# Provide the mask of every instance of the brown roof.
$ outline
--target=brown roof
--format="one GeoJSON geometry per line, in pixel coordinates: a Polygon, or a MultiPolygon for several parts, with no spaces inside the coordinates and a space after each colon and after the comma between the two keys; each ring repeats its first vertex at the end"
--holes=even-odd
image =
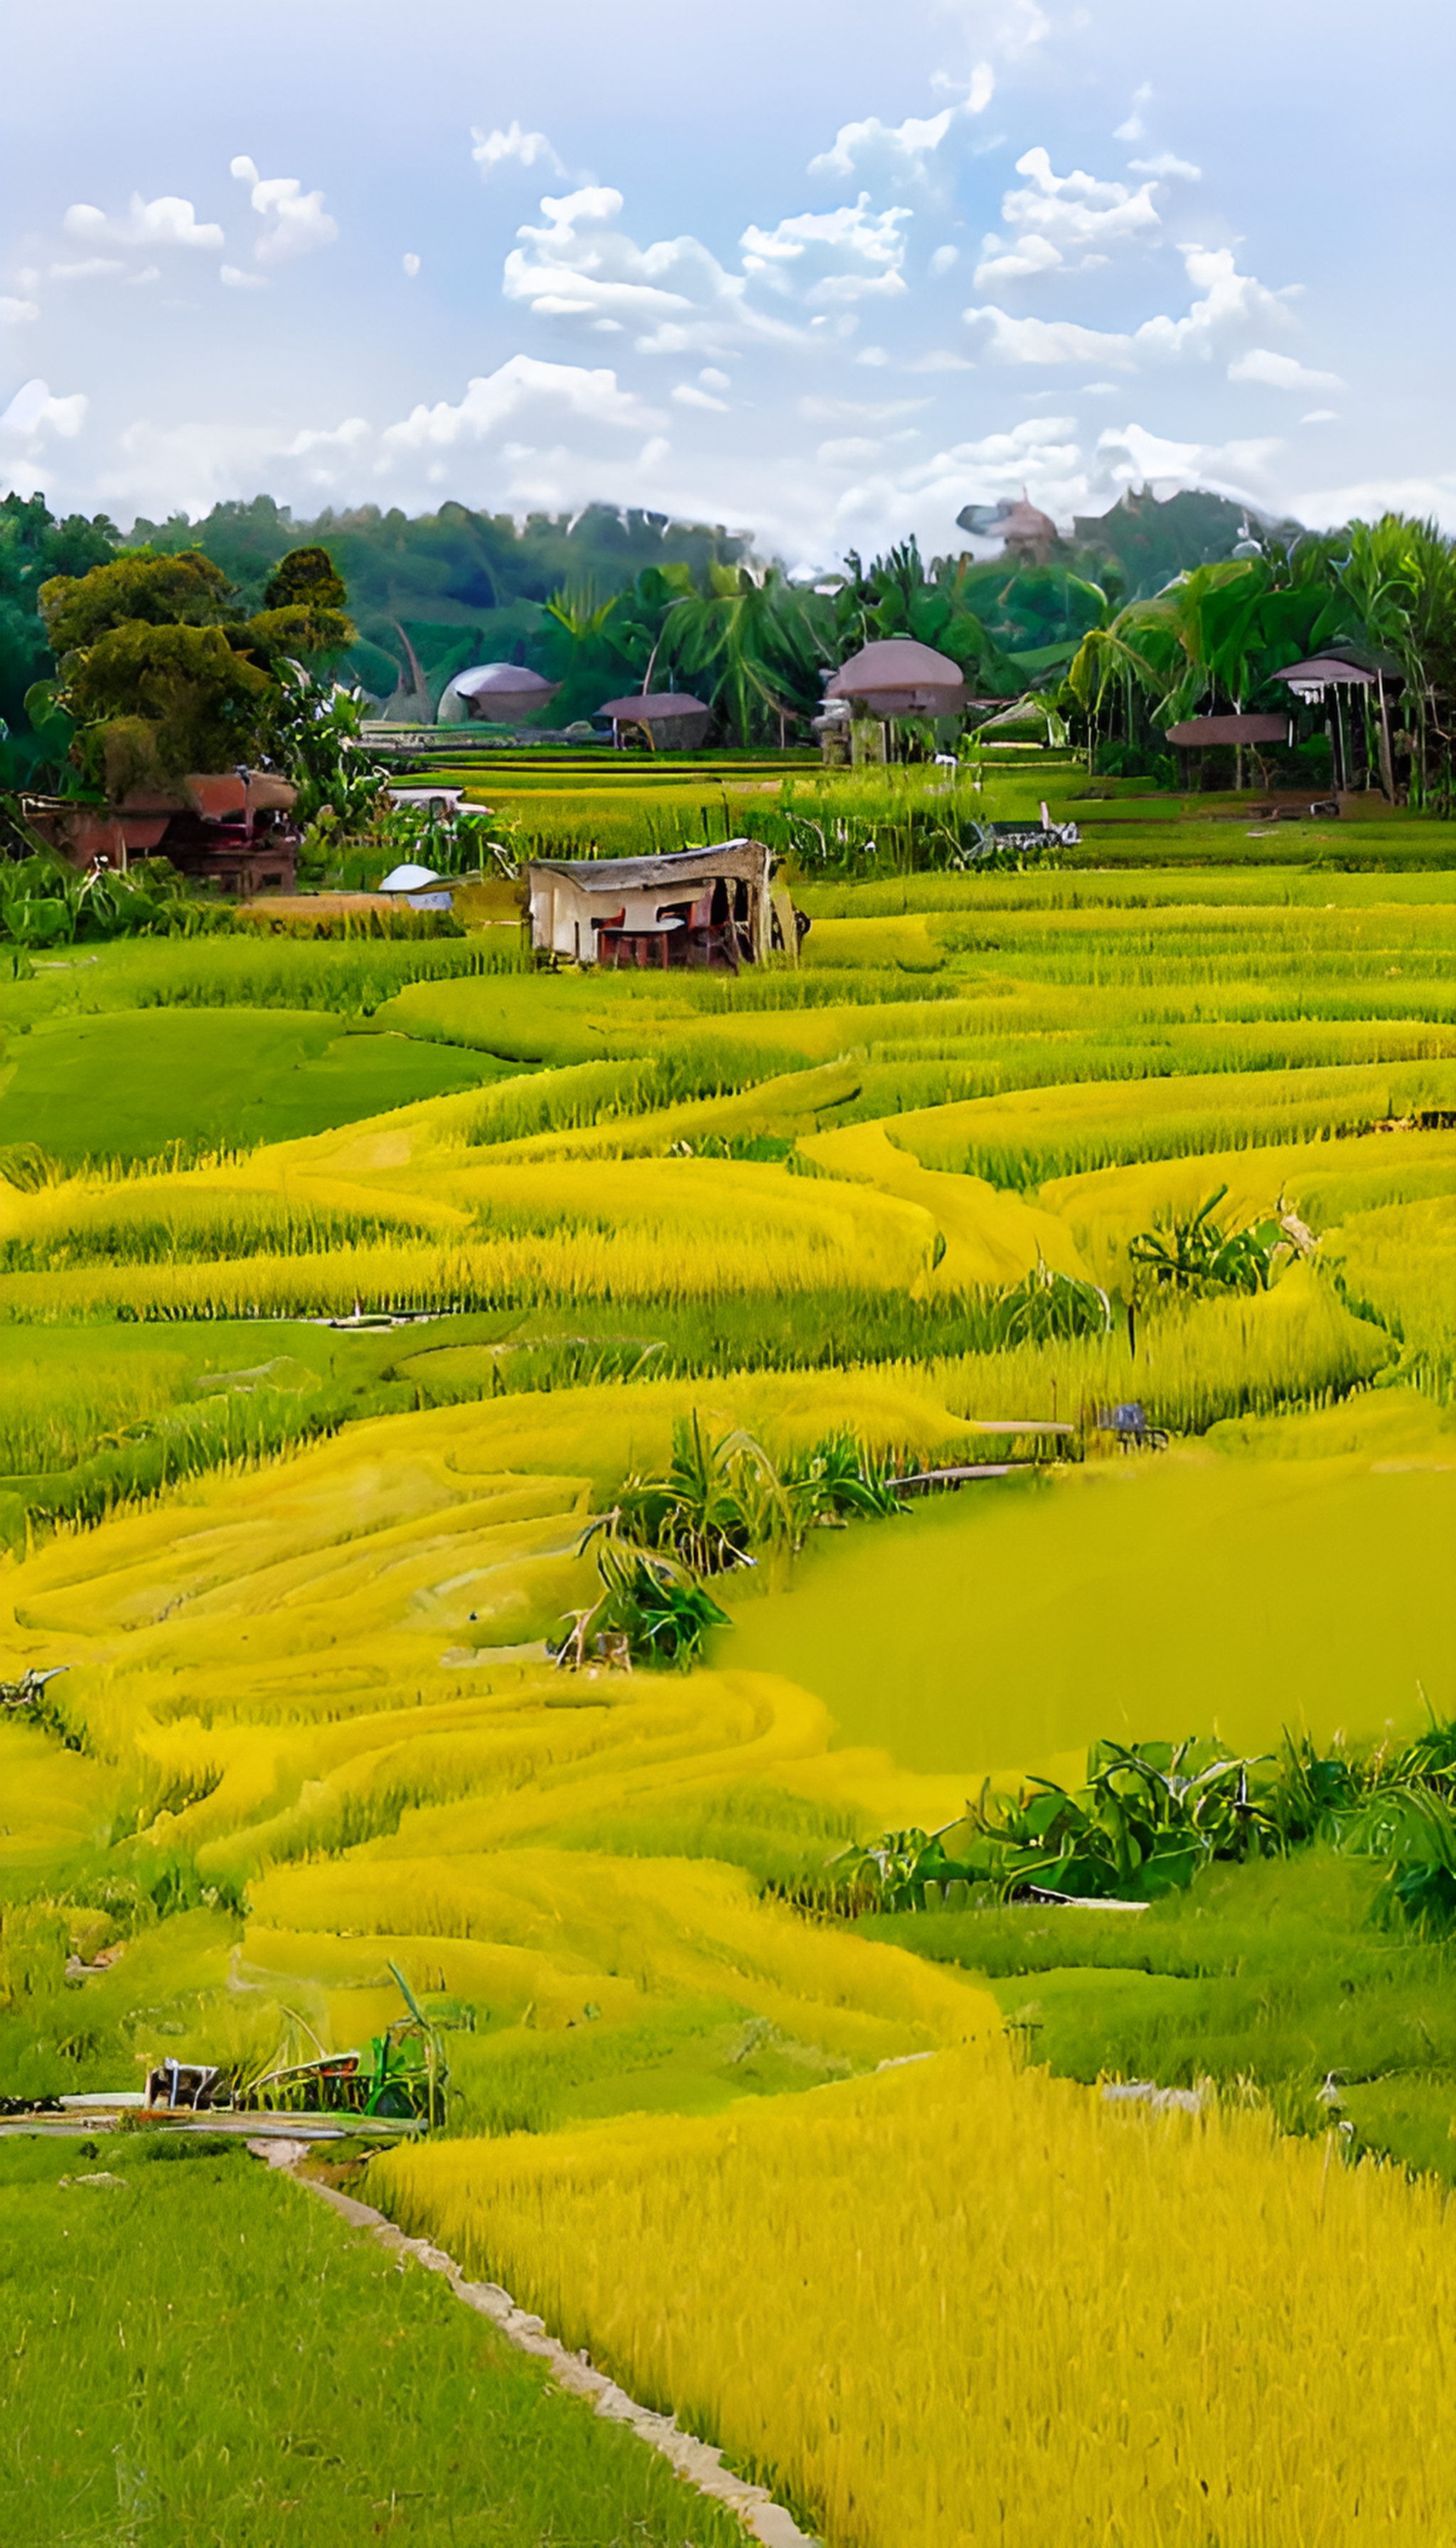
{"type": "Polygon", "coordinates": [[[1283,668],[1273,678],[1290,682],[1332,685],[1344,684],[1375,685],[1376,674],[1346,657],[1337,655],[1324,655],[1283,668]]]}
{"type": "Polygon", "coordinates": [[[1184,721],[1165,730],[1166,739],[1175,746],[1186,747],[1237,746],[1282,743],[1289,737],[1289,719],[1283,712],[1272,714],[1229,714],[1205,716],[1184,721]]]}
{"type": "Polygon", "coordinates": [[[689,694],[670,692],[634,693],[605,702],[596,713],[609,717],[619,722],[650,722],[663,719],[712,714],[708,704],[689,694]]]}
{"type": "Polygon", "coordinates": [[[826,683],[827,697],[861,696],[875,691],[935,686],[959,686],[962,682],[961,670],[952,659],[919,642],[904,637],[873,642],[852,658],[826,683]]]}

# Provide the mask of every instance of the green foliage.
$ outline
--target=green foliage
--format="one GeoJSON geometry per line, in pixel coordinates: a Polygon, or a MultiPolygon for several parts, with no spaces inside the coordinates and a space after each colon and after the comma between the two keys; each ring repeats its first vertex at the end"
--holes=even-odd
{"type": "Polygon", "coordinates": [[[58,576],[41,588],[40,604],[49,643],[58,658],[94,647],[101,639],[138,622],[151,627],[218,627],[234,616],[234,592],[224,571],[198,549],[167,557],[143,547],[92,567],[82,577],[58,576]]]}
{"type": "Polygon", "coordinates": [[[1379,1915],[1437,1931],[1456,1923],[1456,1722],[1433,1722],[1428,1733],[1402,1747],[1319,1754],[1308,1737],[1286,1737],[1282,1755],[1239,1759],[1212,1740],[1125,1745],[1105,1739],[1090,1748],[1085,1786],[1070,1791],[1043,1777],[1031,1780],[1015,1795],[983,1789],[962,1820],[931,1836],[920,1830],[887,1833],[866,1846],[854,1845],[830,1863],[828,1896],[894,1911],[1025,1898],[1148,1900],[1189,1884],[1201,1867],[1283,1854],[1318,1841],[1384,1863],[1390,1870],[1378,1899],[1379,1915]]]}
{"type": "Polygon", "coordinates": [[[81,730],[78,745],[85,779],[114,802],[136,787],[163,786],[186,773],[228,770],[254,756],[259,722],[271,689],[266,675],[231,645],[219,625],[153,624],[136,619],[101,634],[66,681],[64,697],[81,730]]]}
{"type": "Polygon", "coordinates": [[[1142,1232],[1130,1239],[1128,1253],[1134,1265],[1147,1270],[1154,1288],[1193,1295],[1268,1291],[1279,1270],[1314,1245],[1307,1231],[1288,1215],[1267,1218],[1228,1231],[1211,1217],[1228,1189],[1223,1185],[1189,1216],[1170,1215],[1166,1226],[1142,1232]]]}
{"type": "Polygon", "coordinates": [[[263,595],[264,609],[270,612],[296,606],[341,613],[347,601],[346,588],[324,547],[308,545],[287,552],[269,579],[263,595]]]}

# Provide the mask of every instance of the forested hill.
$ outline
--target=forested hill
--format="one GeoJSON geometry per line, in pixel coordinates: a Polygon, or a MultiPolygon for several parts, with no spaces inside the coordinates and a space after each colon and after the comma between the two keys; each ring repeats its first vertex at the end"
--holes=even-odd
{"type": "Polygon", "coordinates": [[[345,583],[360,640],[345,666],[369,692],[382,696],[412,683],[411,647],[433,696],[465,666],[485,661],[518,661],[538,627],[543,603],[563,589],[586,603],[604,602],[626,590],[646,567],[682,564],[699,580],[708,564],[733,565],[752,554],[752,534],[673,520],[661,513],[592,504],[574,516],[533,514],[518,526],[509,514],[487,514],[453,501],[414,519],[371,505],[302,523],[268,496],[223,503],[197,523],[180,513],[161,525],[138,519],[130,540],[166,551],[199,546],[227,572],[247,607],[258,608],[266,580],[283,554],[303,542],[324,546],[345,583]]]}
{"type": "MultiPolygon", "coordinates": [[[[589,607],[624,592],[647,566],[687,565],[699,584],[708,564],[733,565],[754,553],[752,533],[678,521],[662,513],[592,504],[574,516],[530,515],[523,524],[451,502],[415,519],[371,505],[302,523],[267,496],[225,503],[196,523],[179,514],[161,525],[139,519],[129,538],[164,550],[200,546],[237,585],[245,608],[258,608],[268,575],[287,550],[305,541],[325,547],[345,583],[360,641],[346,667],[376,696],[414,684],[406,639],[434,697],[466,664],[524,659],[548,599],[563,589],[589,607]]],[[[1131,493],[1102,517],[1078,517],[1066,560],[1125,601],[1156,592],[1182,570],[1230,556],[1244,524],[1244,509],[1225,498],[1200,491],[1180,493],[1164,501],[1131,493]]],[[[960,545],[949,524],[947,546],[960,545]]]]}
{"type": "MultiPolygon", "coordinates": [[[[635,683],[647,655],[607,613],[651,569],[684,570],[697,592],[737,590],[731,571],[754,554],[752,533],[674,520],[664,513],[592,504],[575,515],[534,514],[522,522],[451,502],[413,519],[373,505],[300,521],[268,495],[219,503],[199,521],[179,512],[160,524],[140,518],[126,536],[106,516],[53,518],[41,496],[0,500],[0,713],[12,742],[0,744],[0,778],[22,784],[38,754],[25,699],[54,669],[36,601],[47,577],[83,574],[127,546],[175,553],[199,547],[234,585],[240,616],[259,610],[270,575],[287,552],[307,543],[325,548],[345,586],[359,640],[337,669],[378,700],[407,691],[436,699],[454,674],[471,663],[529,660],[564,682],[562,715],[588,713],[612,689],[635,683]]],[[[1178,573],[1231,556],[1245,521],[1240,506],[1208,492],[1181,492],[1165,501],[1131,491],[1104,516],[1077,518],[1070,539],[1058,541],[1044,602],[1081,579],[1083,600],[1112,608],[1159,591],[1178,573]]],[[[980,686],[1010,694],[1033,676],[1015,650],[1075,647],[1087,616],[1011,613],[1015,626],[992,610],[995,642],[1009,652],[1007,667],[978,666],[980,686]]],[[[783,694],[803,708],[817,698],[820,658],[811,646],[805,664],[781,667],[783,694]]],[[[882,562],[892,583],[911,565],[909,549],[882,562]]],[[[867,620],[849,645],[887,630],[867,620]]],[[[948,523],[947,549],[959,549],[961,535],[948,523]]],[[[916,633],[939,645],[944,637],[916,622],[916,633]]],[[[1017,587],[1030,605],[1037,578],[1017,587]]],[[[923,574],[916,551],[912,582],[923,574]]]]}

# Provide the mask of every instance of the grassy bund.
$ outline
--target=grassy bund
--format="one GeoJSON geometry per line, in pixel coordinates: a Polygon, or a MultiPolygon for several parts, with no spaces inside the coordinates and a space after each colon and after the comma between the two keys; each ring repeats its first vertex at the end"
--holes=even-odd
{"type": "MultiPolygon", "coordinates": [[[[1450,1945],[1389,1909],[1388,1866],[1370,1833],[1211,1866],[1136,1913],[965,1898],[912,1911],[831,1906],[826,1862],[881,1833],[954,1825],[984,1782],[1079,1781],[1089,1744],[1216,1736],[1238,1755],[1406,1740],[1456,1711],[1451,1618],[1456,884],[1445,827],[1405,817],[1273,825],[1037,775],[984,778],[984,810],[1076,812],[1085,841],[1056,871],[951,873],[916,863],[911,780],[843,780],[886,836],[863,879],[802,864],[803,961],[741,977],[531,973],[511,926],[417,943],[250,934],[55,951],[0,975],[1,1672],[65,1666],[40,1707],[0,1717],[0,2096],[131,2087],[162,2056],[245,2062],[362,2044],[399,2014],[398,1965],[449,2050],[446,2130],[369,2160],[357,2189],[725,2451],[833,2548],[892,2548],[929,2525],[948,2542],[1149,2548],[1438,2548],[1453,2519],[1456,2005],[1450,1945]],[[600,1590],[587,1529],[696,1416],[709,1441],[742,1427],[782,1472],[837,1436],[890,1468],[989,1463],[1054,1438],[1069,1456],[790,1545],[771,1532],[711,1590],[728,1616],[690,1672],[557,1668],[544,1640],[600,1590]],[[1299,1223],[1265,1287],[1158,1286],[1144,1253],[1222,1189],[1221,1224],[1299,1223]],[[1014,1311],[1039,1283],[1107,1311],[1057,1326],[1014,1311]],[[1135,1402],[1168,1447],[1125,1448],[1098,1417],[1135,1402]]],[[[164,2167],[148,2136],[3,2142],[5,2535],[16,2546],[166,2539],[727,2545],[736,2522],[287,2183],[216,2150],[164,2167]]],[[[782,771],[543,779],[541,767],[492,776],[524,831],[626,850],[782,813],[782,771]]]]}

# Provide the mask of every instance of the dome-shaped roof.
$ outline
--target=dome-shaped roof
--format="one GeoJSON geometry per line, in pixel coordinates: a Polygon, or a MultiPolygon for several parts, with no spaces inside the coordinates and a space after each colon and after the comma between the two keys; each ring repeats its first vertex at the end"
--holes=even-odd
{"type": "Polygon", "coordinates": [[[712,714],[709,706],[691,694],[667,691],[655,693],[633,693],[605,702],[597,712],[620,722],[638,721],[652,722],[657,720],[712,714]]]}
{"type": "Polygon", "coordinates": [[[846,663],[825,686],[829,697],[864,696],[873,691],[921,688],[927,686],[959,686],[963,681],[960,669],[952,659],[919,642],[905,637],[873,642],[846,663]]]}
{"type": "Polygon", "coordinates": [[[554,694],[561,684],[549,682],[543,676],[526,667],[508,663],[496,663],[469,669],[456,676],[448,686],[462,696],[473,698],[502,694],[554,694]]]}
{"type": "Polygon", "coordinates": [[[459,723],[473,711],[488,721],[515,723],[534,713],[556,695],[561,686],[529,668],[509,663],[496,663],[465,669],[449,682],[440,698],[436,721],[447,724],[459,723]]]}

